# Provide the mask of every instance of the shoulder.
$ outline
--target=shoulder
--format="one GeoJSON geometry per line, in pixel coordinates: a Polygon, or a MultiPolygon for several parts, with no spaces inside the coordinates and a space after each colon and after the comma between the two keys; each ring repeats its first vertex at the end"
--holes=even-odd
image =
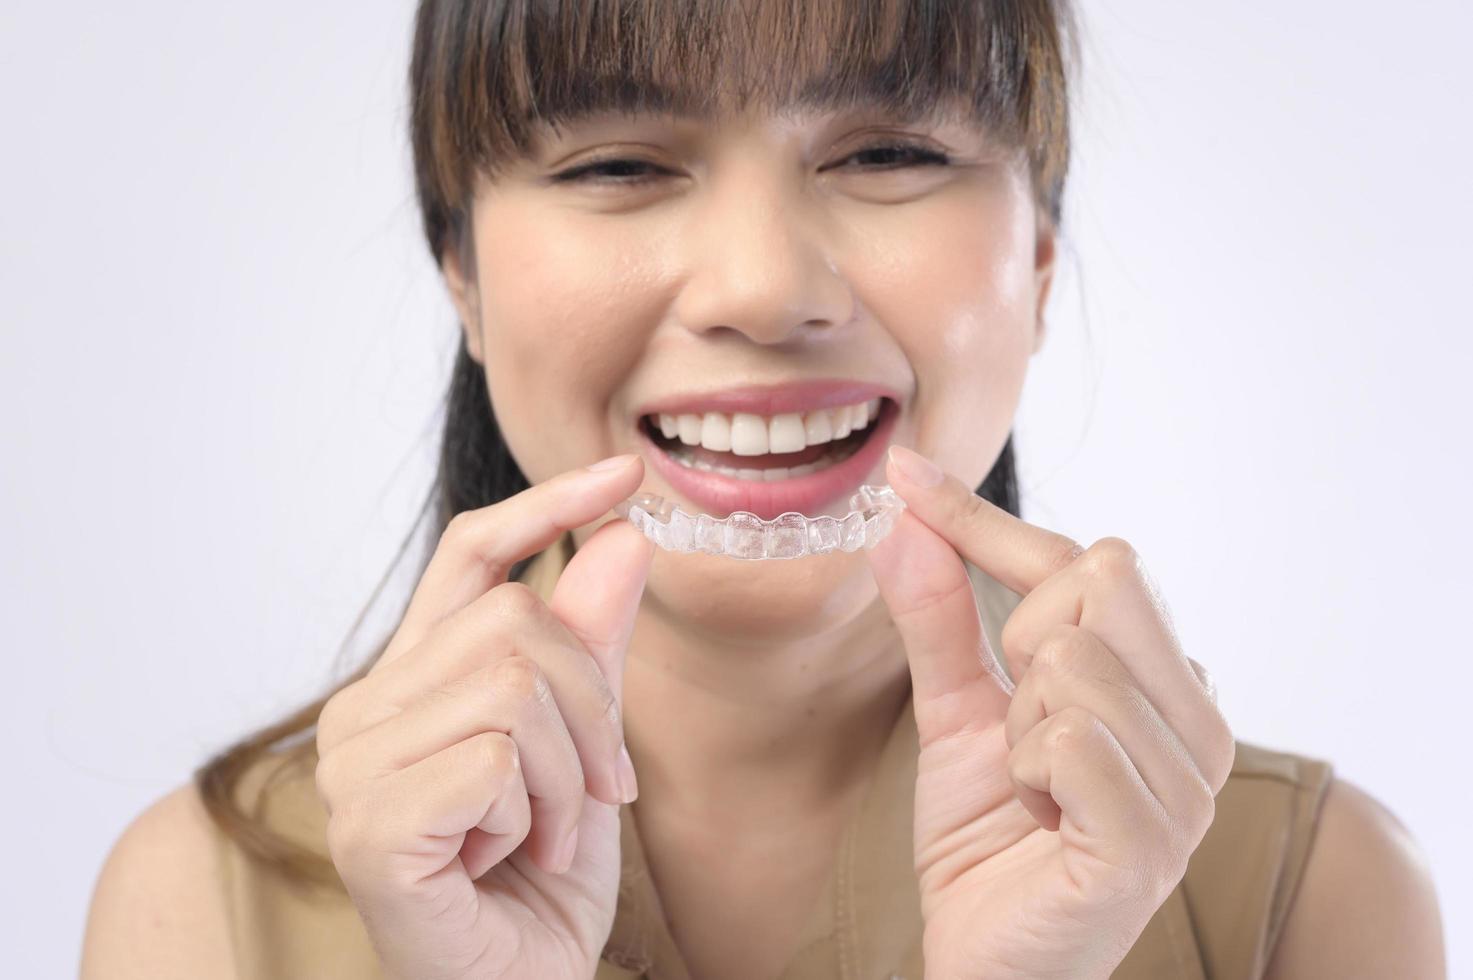
{"type": "Polygon", "coordinates": [[[1210,975],[1279,978],[1405,976],[1413,978],[1441,976],[1440,923],[1427,871],[1407,832],[1382,804],[1336,775],[1330,761],[1238,740],[1231,775],[1217,797],[1214,821],[1190,859],[1180,888],[1201,960],[1210,975]],[[1391,955],[1398,967],[1389,969],[1377,956],[1391,955]]]}
{"type": "Polygon", "coordinates": [[[223,980],[234,977],[228,923],[219,882],[215,831],[194,784],[186,784],[157,799],[129,824],[111,848],[95,885],[84,937],[81,970],[83,980],[103,976],[113,979],[182,977],[223,980]]]}
{"type": "Polygon", "coordinates": [[[1259,976],[1275,943],[1306,856],[1327,787],[1334,777],[1329,761],[1276,750],[1238,739],[1229,777],[1216,796],[1214,819],[1188,861],[1187,871],[1178,886],[1196,948],[1191,955],[1200,959],[1208,975],[1231,977],[1259,976]]]}
{"type": "Polygon", "coordinates": [[[1412,979],[1445,977],[1441,917],[1428,864],[1407,829],[1384,804],[1352,783],[1337,778],[1330,781],[1298,889],[1265,977],[1270,978],[1343,978],[1397,976],[1412,979]]]}

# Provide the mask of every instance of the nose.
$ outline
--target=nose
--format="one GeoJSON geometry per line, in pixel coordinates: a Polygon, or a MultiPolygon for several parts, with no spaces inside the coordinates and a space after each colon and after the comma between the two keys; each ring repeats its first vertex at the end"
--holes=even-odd
{"type": "Polygon", "coordinates": [[[822,214],[792,182],[771,173],[772,166],[758,163],[716,178],[699,190],[699,202],[690,212],[682,248],[691,264],[673,310],[677,321],[690,331],[702,334],[735,332],[763,345],[778,345],[828,333],[850,322],[855,305],[850,287],[840,273],[822,226],[822,214]]]}

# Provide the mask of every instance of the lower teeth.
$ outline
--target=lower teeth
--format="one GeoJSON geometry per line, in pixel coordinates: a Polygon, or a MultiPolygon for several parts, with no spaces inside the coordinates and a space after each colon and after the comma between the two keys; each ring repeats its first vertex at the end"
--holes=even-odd
{"type": "Polygon", "coordinates": [[[687,468],[713,472],[745,480],[770,482],[785,479],[799,477],[841,462],[858,450],[858,443],[834,448],[811,462],[792,467],[754,468],[737,468],[714,464],[694,457],[690,452],[677,448],[666,449],[667,454],[687,468]]]}

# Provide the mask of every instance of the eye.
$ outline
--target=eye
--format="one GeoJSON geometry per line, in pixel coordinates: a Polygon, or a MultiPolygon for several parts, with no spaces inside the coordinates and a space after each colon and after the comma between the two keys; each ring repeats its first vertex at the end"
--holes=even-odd
{"type": "MultiPolygon", "coordinates": [[[[915,164],[926,166],[937,165],[948,165],[951,161],[947,154],[917,143],[898,141],[878,144],[859,150],[845,160],[852,160],[868,154],[879,154],[886,155],[899,154],[902,160],[908,160],[915,164]]],[[[890,166],[864,169],[879,169],[883,171],[899,169],[901,167],[890,166]]]]}
{"type": "MultiPolygon", "coordinates": [[[[633,158],[610,157],[581,164],[553,176],[554,182],[605,184],[629,186],[644,184],[654,179],[657,174],[670,172],[650,162],[633,158]]],[[[845,162],[867,155],[884,155],[893,163],[896,154],[900,159],[900,165],[860,167],[861,169],[887,171],[902,169],[907,165],[944,166],[951,162],[948,155],[920,144],[902,141],[876,144],[857,151],[846,158],[845,162]]]]}
{"type": "Polygon", "coordinates": [[[648,170],[667,172],[654,164],[641,160],[629,158],[609,158],[589,162],[559,173],[553,176],[554,182],[629,185],[643,184],[652,178],[647,174],[631,178],[610,172],[644,168],[648,170]]]}

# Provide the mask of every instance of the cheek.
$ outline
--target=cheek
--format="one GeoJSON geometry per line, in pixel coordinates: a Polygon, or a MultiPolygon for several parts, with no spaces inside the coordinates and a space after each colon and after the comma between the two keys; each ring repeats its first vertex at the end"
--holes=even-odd
{"type": "Polygon", "coordinates": [[[1002,446],[1011,427],[1034,344],[1036,306],[1034,271],[1034,214],[1026,186],[1009,179],[992,186],[959,188],[956,195],[939,195],[931,208],[917,209],[907,217],[904,232],[889,235],[871,298],[878,319],[895,336],[916,376],[909,429],[898,435],[973,486],[980,483],[1002,446]]]}
{"type": "Polygon", "coordinates": [[[611,453],[610,397],[640,356],[641,339],[628,336],[629,324],[642,322],[631,305],[640,294],[622,253],[574,228],[561,226],[543,208],[534,215],[510,204],[487,208],[478,242],[484,243],[478,256],[486,377],[497,419],[515,458],[533,483],[611,453]]]}

